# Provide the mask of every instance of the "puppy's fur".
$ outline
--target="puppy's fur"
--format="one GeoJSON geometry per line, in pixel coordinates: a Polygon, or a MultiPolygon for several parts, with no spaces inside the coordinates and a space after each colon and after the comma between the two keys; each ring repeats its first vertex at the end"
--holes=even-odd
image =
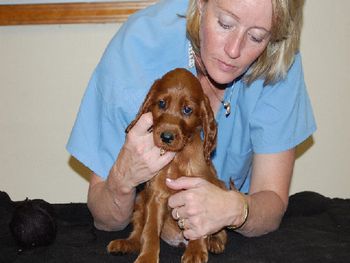
{"type": "Polygon", "coordinates": [[[145,189],[138,194],[132,221],[134,228],[128,239],[111,241],[107,248],[110,253],[118,253],[141,252],[135,262],[151,263],[159,262],[160,237],[168,243],[174,246],[188,244],[181,262],[208,262],[208,251],[215,253],[223,252],[226,242],[226,231],[222,230],[207,237],[189,241],[185,240],[176,222],[171,215],[171,211],[167,204],[168,197],[176,192],[164,185],[166,178],[175,179],[184,176],[199,176],[220,187],[225,188],[224,184],[217,178],[215,170],[210,159],[210,155],[216,145],[217,127],[208,99],[204,93],[198,80],[193,74],[184,69],[176,69],[167,73],[153,84],[136,118],[127,128],[127,132],[133,127],[143,113],[152,112],[153,118],[153,134],[155,144],[163,150],[177,152],[174,159],[146,184],[145,189]],[[202,130],[204,134],[204,140],[200,139],[202,130]]]}

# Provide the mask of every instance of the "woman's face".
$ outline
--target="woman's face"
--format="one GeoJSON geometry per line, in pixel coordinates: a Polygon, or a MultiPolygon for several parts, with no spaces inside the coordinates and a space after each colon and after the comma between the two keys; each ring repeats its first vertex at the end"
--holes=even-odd
{"type": "Polygon", "coordinates": [[[271,0],[198,0],[198,7],[201,13],[200,36],[200,45],[201,57],[207,71],[212,79],[221,84],[229,83],[244,73],[247,69],[257,58],[264,50],[269,42],[272,23],[272,5],[271,0]]]}

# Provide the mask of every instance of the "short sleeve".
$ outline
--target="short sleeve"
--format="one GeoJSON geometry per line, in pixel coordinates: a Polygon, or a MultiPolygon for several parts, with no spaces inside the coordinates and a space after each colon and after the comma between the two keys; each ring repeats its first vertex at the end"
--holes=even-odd
{"type": "Polygon", "coordinates": [[[116,158],[115,153],[119,151],[125,138],[124,130],[128,123],[121,112],[119,112],[119,116],[115,116],[112,118],[110,113],[111,111],[108,105],[104,100],[102,95],[96,85],[97,74],[95,72],[92,77],[85,93],[73,128],[67,145],[67,149],[73,156],[98,175],[103,178],[107,177],[110,169],[116,158]]]}
{"type": "Polygon", "coordinates": [[[66,148],[74,157],[102,178],[106,179],[125,141],[125,128],[133,120],[149,89],[155,80],[171,69],[187,65],[187,45],[185,19],[177,14],[185,14],[188,2],[175,0],[165,0],[157,3],[130,16],[128,20],[124,23],[110,42],[104,53],[91,78],[82,100],[79,111],[68,142],[66,148]]]}
{"type": "Polygon", "coordinates": [[[293,63],[285,79],[273,85],[264,87],[253,111],[250,121],[250,127],[251,141],[254,152],[259,153],[274,153],[284,151],[294,147],[309,137],[316,129],[315,121],[310,101],[305,85],[301,59],[300,54],[297,54],[293,63]]]}

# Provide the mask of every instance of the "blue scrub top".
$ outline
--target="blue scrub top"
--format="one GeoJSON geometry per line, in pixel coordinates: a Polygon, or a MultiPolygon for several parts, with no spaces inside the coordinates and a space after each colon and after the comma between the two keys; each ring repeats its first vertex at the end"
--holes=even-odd
{"type": "MultiPolygon", "coordinates": [[[[183,17],[186,13],[188,1],[182,0],[164,0],[133,15],[125,22],[111,41],[93,74],[81,103],[79,111],[66,148],[73,156],[98,175],[106,179],[110,169],[114,163],[125,140],[124,130],[135,117],[147,93],[153,82],[167,72],[177,67],[186,68],[196,75],[189,41],[186,36],[186,21],[183,17]]],[[[225,101],[231,99],[232,113],[226,118],[225,110],[222,106],[216,116],[218,127],[218,137],[217,148],[211,157],[220,179],[228,184],[230,179],[234,180],[236,187],[243,192],[249,192],[252,158],[254,153],[275,153],[284,151],[296,146],[310,136],[315,131],[316,126],[305,85],[300,54],[296,54],[294,62],[284,80],[269,86],[263,86],[263,80],[256,80],[249,87],[241,80],[225,90],[225,101]]]]}

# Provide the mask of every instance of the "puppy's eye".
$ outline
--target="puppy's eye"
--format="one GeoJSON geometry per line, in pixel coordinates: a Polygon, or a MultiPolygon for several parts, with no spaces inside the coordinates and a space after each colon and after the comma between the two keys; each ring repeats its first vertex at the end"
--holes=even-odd
{"type": "Polygon", "coordinates": [[[163,100],[159,100],[158,105],[160,109],[164,109],[166,106],[166,102],[163,100]]]}
{"type": "Polygon", "coordinates": [[[185,106],[183,109],[183,111],[184,115],[189,116],[192,112],[192,108],[188,106],[185,106]]]}

